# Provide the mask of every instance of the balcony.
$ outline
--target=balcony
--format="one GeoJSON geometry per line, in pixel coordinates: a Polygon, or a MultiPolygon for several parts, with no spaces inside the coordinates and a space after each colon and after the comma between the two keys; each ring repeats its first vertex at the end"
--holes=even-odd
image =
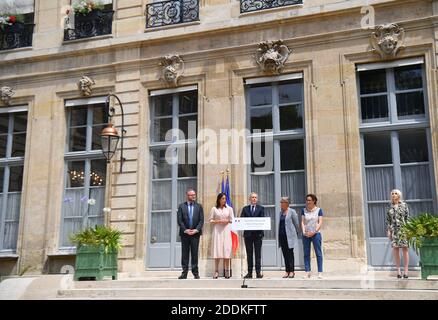
{"type": "Polygon", "coordinates": [[[66,28],[64,31],[64,41],[68,41],[93,37],[110,34],[112,33],[112,22],[114,11],[106,10],[94,10],[89,13],[84,15],[82,14],[75,14],[74,19],[74,28],[66,28]]]}
{"type": "Polygon", "coordinates": [[[304,2],[301,0],[240,0],[240,13],[245,13],[274,8],[292,5],[301,4],[304,2]]]}
{"type": "Polygon", "coordinates": [[[145,15],[146,13],[146,28],[153,28],[196,21],[199,21],[199,0],[169,0],[171,1],[155,2],[147,5],[145,15]]]}
{"type": "Polygon", "coordinates": [[[32,46],[32,42],[33,34],[34,24],[27,24],[20,22],[16,22],[11,25],[4,25],[0,27],[0,50],[6,50],[32,46]]]}

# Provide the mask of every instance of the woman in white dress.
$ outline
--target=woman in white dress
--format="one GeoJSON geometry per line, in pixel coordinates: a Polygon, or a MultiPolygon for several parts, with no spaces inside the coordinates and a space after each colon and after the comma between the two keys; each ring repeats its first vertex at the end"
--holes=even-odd
{"type": "Polygon", "coordinates": [[[215,260],[215,272],[212,278],[217,279],[219,275],[218,269],[221,258],[224,260],[225,278],[230,278],[230,266],[232,250],[231,225],[234,216],[233,209],[226,205],[226,196],[224,193],[220,193],[217,197],[216,206],[211,209],[209,222],[213,224],[212,233],[212,255],[215,260]]]}

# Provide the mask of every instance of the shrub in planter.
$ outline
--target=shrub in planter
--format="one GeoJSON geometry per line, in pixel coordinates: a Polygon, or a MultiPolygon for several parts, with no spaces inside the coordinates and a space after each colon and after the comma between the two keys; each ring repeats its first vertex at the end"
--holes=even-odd
{"type": "Polygon", "coordinates": [[[410,245],[419,253],[420,257],[421,275],[422,279],[426,279],[430,275],[438,275],[438,216],[427,213],[424,213],[416,217],[409,218],[401,230],[406,236],[410,245]]]}
{"type": "Polygon", "coordinates": [[[106,276],[111,276],[113,280],[117,279],[117,256],[118,252],[121,247],[121,232],[108,226],[96,226],[93,228],[88,228],[71,236],[71,241],[77,245],[76,256],[75,271],[74,280],[94,278],[96,280],[101,280],[106,276]]]}

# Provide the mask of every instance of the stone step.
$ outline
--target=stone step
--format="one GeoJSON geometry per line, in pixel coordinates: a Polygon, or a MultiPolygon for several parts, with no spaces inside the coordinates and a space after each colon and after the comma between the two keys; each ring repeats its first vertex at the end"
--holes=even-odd
{"type": "MultiPolygon", "coordinates": [[[[245,280],[245,284],[250,288],[264,288],[317,289],[376,289],[399,290],[438,290],[438,280],[430,280],[426,281],[417,279],[401,280],[379,280],[365,279],[361,280],[357,279],[295,279],[249,279],[245,280]]],[[[71,283],[69,289],[137,289],[160,288],[183,288],[187,289],[194,288],[202,288],[206,289],[211,288],[240,288],[243,282],[243,279],[198,279],[200,280],[188,279],[183,280],[173,279],[152,278],[144,279],[140,278],[134,279],[123,279],[115,281],[108,280],[100,281],[76,281],[71,283]]]]}
{"type": "Polygon", "coordinates": [[[98,288],[93,289],[80,289],[58,290],[58,299],[149,299],[184,300],[205,300],[224,299],[228,300],[239,299],[261,299],[265,300],[270,299],[338,299],[373,300],[438,300],[438,291],[434,290],[401,290],[371,289],[335,289],[269,288],[198,288],[194,291],[193,288],[120,288],[116,289],[98,288]]]}

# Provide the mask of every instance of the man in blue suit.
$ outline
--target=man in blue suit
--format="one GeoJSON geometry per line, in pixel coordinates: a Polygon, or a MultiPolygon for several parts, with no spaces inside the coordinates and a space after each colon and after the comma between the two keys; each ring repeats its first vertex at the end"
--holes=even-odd
{"type": "MultiPolygon", "coordinates": [[[[263,278],[261,271],[261,255],[262,241],[264,234],[263,230],[256,230],[252,231],[248,230],[244,230],[244,240],[246,249],[247,257],[248,272],[245,276],[245,278],[252,278],[253,266],[253,252],[255,255],[255,260],[256,278],[263,278]]],[[[258,195],[253,191],[249,196],[250,205],[244,207],[241,213],[241,217],[265,217],[264,207],[257,204],[258,200],[258,195]]]]}
{"type": "Polygon", "coordinates": [[[188,274],[189,260],[191,255],[191,268],[195,279],[199,279],[198,260],[198,254],[199,242],[204,222],[204,214],[202,206],[195,202],[196,198],[196,192],[192,189],[188,189],[186,193],[187,201],[179,205],[177,213],[177,220],[179,227],[179,234],[181,238],[182,255],[181,256],[182,273],[179,277],[179,279],[186,279],[188,274]]]}

